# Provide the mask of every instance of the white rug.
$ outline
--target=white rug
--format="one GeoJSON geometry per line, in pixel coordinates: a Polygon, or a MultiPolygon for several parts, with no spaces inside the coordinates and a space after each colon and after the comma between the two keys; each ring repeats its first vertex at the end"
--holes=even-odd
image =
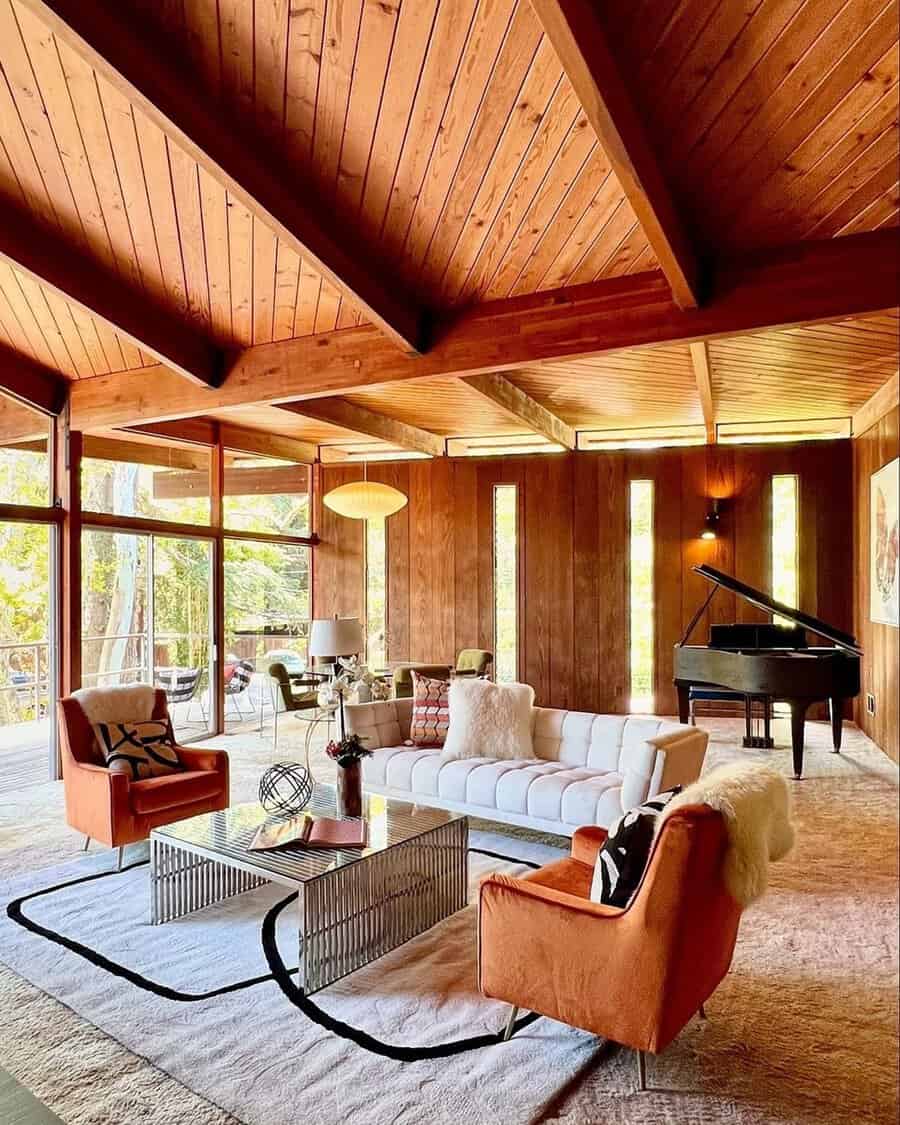
{"type": "MultiPolygon", "coordinates": [[[[251,1125],[287,1125],[304,1117],[302,1105],[314,1106],[316,1125],[344,1122],[460,1121],[474,1124],[532,1121],[604,1046],[593,1037],[543,1018],[523,1029],[512,1041],[439,1059],[401,1063],[370,1052],[318,1026],[293,1006],[272,980],[210,999],[182,1002],[157,996],[9,920],[4,909],[0,929],[1,958],[14,970],[195,1091],[251,1125]]],[[[147,924],[149,867],[143,865],[29,900],[22,909],[30,920],[64,935],[147,978],[184,993],[201,993],[269,973],[259,937],[263,915],[286,896],[285,888],[266,887],[159,928],[147,924]]],[[[496,1032],[504,1026],[507,1008],[479,997],[475,985],[475,909],[471,906],[405,946],[316,995],[315,1002],[330,1015],[393,1045],[426,1046],[496,1032]]],[[[11,899],[110,868],[109,853],[13,880],[0,890],[4,907],[11,899]]],[[[472,845],[541,862],[560,854],[544,846],[487,834],[472,834],[472,845]]],[[[288,907],[278,919],[279,948],[288,968],[296,964],[296,914],[288,907]]],[[[470,858],[472,889],[487,870],[525,871],[523,867],[473,854],[470,858]]]]}

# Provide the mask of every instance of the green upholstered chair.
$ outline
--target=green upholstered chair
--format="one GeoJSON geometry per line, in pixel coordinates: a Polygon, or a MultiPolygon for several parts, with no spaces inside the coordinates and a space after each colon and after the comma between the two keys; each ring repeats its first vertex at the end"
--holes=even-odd
{"type": "Polygon", "coordinates": [[[477,649],[463,649],[458,654],[455,671],[458,676],[460,674],[479,677],[485,677],[488,673],[488,669],[493,661],[493,654],[489,651],[477,649]]]}
{"type": "Polygon", "coordinates": [[[312,674],[291,678],[284,663],[280,662],[273,662],[268,669],[272,690],[274,711],[274,742],[277,749],[278,725],[279,713],[289,713],[312,709],[318,707],[318,693],[323,677],[317,677],[312,674]]]}
{"type": "Polygon", "coordinates": [[[413,679],[412,674],[414,670],[421,675],[437,679],[450,679],[451,669],[448,665],[407,664],[394,668],[392,690],[394,698],[407,698],[413,696],[413,679]]]}

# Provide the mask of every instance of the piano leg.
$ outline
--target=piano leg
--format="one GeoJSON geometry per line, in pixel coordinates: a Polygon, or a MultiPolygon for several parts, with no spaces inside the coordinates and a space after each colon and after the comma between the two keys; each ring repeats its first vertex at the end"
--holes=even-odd
{"type": "Polygon", "coordinates": [[[743,745],[746,749],[754,745],[752,725],[752,698],[748,695],[744,698],[745,708],[745,735],[743,745]]]}
{"type": "Polygon", "coordinates": [[[804,730],[806,713],[809,705],[807,701],[789,700],[791,711],[791,730],[794,771],[795,779],[801,779],[803,770],[804,744],[804,730]]]}
{"type": "Polygon", "coordinates": [[[836,697],[829,698],[829,708],[831,721],[834,753],[840,753],[842,740],[842,731],[843,703],[841,699],[836,697]]]}
{"type": "Polygon", "coordinates": [[[679,683],[676,685],[677,689],[679,713],[679,721],[683,724],[687,724],[689,720],[690,685],[683,685],[679,683]]]}

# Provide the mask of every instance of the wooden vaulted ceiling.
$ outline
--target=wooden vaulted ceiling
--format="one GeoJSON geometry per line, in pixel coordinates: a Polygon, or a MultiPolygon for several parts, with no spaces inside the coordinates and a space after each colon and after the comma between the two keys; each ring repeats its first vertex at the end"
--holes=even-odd
{"type": "MultiPolygon", "coordinates": [[[[682,225],[698,270],[686,302],[703,301],[712,262],[805,240],[839,239],[898,225],[898,0],[511,0],[254,0],[0,0],[0,224],[18,236],[0,237],[0,358],[17,355],[79,383],[114,375],[123,387],[158,377],[159,363],[216,385],[221,353],[266,356],[248,364],[262,392],[216,399],[194,412],[327,444],[359,436],[345,426],[281,409],[263,394],[272,370],[305,365],[310,352],[272,351],[277,343],[317,337],[334,352],[370,324],[398,328],[392,312],[406,303],[431,312],[440,326],[459,309],[664,271],[678,305],[686,307],[664,245],[669,234],[677,267],[682,225]],[[16,254],[42,240],[112,290],[94,304],[66,286],[65,262],[51,278],[16,254]],[[327,234],[305,251],[278,187],[323,216],[327,234]],[[129,29],[163,68],[113,59],[102,48],[129,29]],[[358,254],[361,270],[348,287],[321,265],[336,241],[338,263],[358,254]],[[203,114],[177,111],[190,90],[215,124],[206,147],[190,131],[203,114]],[[611,58],[618,82],[604,86],[613,129],[591,82],[611,58]],[[231,128],[250,152],[240,183],[226,134],[231,128]],[[615,130],[632,117],[625,161],[615,130]],[[155,89],[165,102],[158,114],[147,99],[155,89]]],[[[719,422],[850,415],[897,370],[897,314],[839,315],[839,299],[826,322],[752,331],[737,317],[739,336],[702,329],[712,407],[719,422]]],[[[564,347],[503,368],[503,377],[572,428],[606,429],[703,423],[705,410],[692,348],[669,331],[641,347],[564,347]]],[[[422,380],[367,377],[333,386],[353,404],[441,436],[521,433],[523,421],[459,379],[459,363],[444,377],[437,361],[422,380]]],[[[626,320],[632,290],[622,290],[626,320]]]]}

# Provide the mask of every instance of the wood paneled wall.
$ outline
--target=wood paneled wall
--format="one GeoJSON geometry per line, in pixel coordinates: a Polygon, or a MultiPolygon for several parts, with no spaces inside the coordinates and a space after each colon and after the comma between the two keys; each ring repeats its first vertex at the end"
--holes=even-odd
{"type": "MultiPolygon", "coordinates": [[[[534,686],[539,704],[603,712],[625,711],[629,695],[628,606],[628,486],[631,479],[652,479],[655,484],[655,684],[657,711],[670,714],[677,710],[672,680],[673,647],[709,588],[690,568],[705,561],[763,589],[769,589],[770,479],[774,473],[796,473],[800,482],[800,607],[848,630],[852,622],[852,459],[849,441],[778,447],[715,447],[633,453],[582,453],[553,456],[422,461],[369,466],[369,477],[393,484],[410,496],[408,506],[388,520],[388,658],[450,663],[463,646],[493,648],[492,494],[495,483],[519,485],[519,677],[534,686]],[[721,536],[713,543],[698,539],[710,496],[725,499],[721,536]]],[[[331,515],[320,503],[315,581],[315,614],[365,614],[363,525],[331,515]]],[[[758,612],[720,591],[694,636],[704,641],[709,620],[752,620],[758,612]]],[[[363,475],[360,466],[322,468],[320,493],[363,475]]]]}
{"type": "Polygon", "coordinates": [[[859,725],[894,761],[900,761],[900,633],[896,628],[870,621],[870,477],[883,465],[897,457],[900,446],[900,408],[895,407],[853,441],[856,526],[855,531],[855,632],[864,652],[861,696],[857,699],[856,718],[859,725]],[[877,713],[868,716],[865,707],[866,692],[874,693],[877,713]]]}

